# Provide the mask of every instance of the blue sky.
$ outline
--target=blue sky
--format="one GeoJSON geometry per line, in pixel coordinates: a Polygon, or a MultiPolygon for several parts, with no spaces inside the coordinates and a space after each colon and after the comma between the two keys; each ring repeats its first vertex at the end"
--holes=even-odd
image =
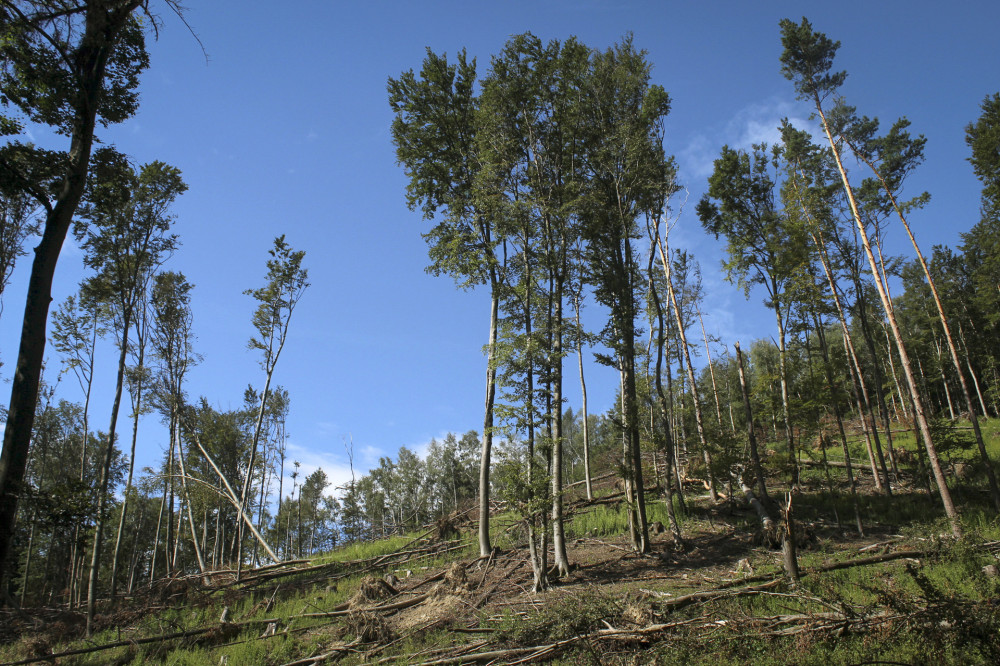
{"type": "MultiPolygon", "coordinates": [[[[452,55],[463,47],[478,60],[481,74],[509,36],[529,30],[545,40],[575,35],[588,46],[605,49],[629,31],[653,64],[653,79],[671,94],[674,106],[666,125],[666,149],[677,157],[690,202],[672,234],[671,245],[691,251],[702,265],[708,328],[726,342],[772,336],[773,319],[754,292],[748,302],[718,271],[723,247],[702,231],[693,211],[720,147],[775,139],[778,120],[785,115],[803,123],[809,114],[780,73],[778,20],[808,16],[815,28],[842,42],[835,66],[851,73],[842,92],[865,115],[880,117],[886,126],[903,114],[927,137],[926,162],[911,179],[908,192],[931,191],[932,203],[911,219],[923,248],[939,243],[954,245],[978,217],[979,186],[965,157],[964,126],[978,116],[981,99],[1000,89],[1000,50],[996,49],[1000,2],[863,2],[815,3],[793,2],[343,2],[307,0],[286,4],[221,1],[192,3],[186,15],[208,53],[164,6],[159,41],[150,41],[151,67],[142,80],[142,104],[135,118],[100,135],[141,163],[160,159],[180,168],[190,188],[173,209],[182,246],[166,267],[184,272],[193,284],[196,349],[205,359],[190,375],[188,392],[224,409],[240,407],[246,384],[264,384],[256,353],[247,350],[253,302],[242,291],[262,284],[267,248],[282,233],[294,248],[304,250],[312,284],[299,305],[274,379],[291,394],[289,455],[308,472],[320,464],[338,484],[349,478],[344,442],[352,438],[359,473],[402,446],[419,449],[446,432],[481,428],[489,302],[486,291],[460,292],[449,278],[426,275],[425,221],[404,207],[405,179],[390,142],[386,79],[421,64],[426,47],[452,55]]],[[[24,258],[6,294],[0,326],[0,377],[8,378],[13,365],[28,263],[24,258]]],[[[107,341],[98,360],[102,398],[95,399],[92,421],[104,430],[113,387],[114,355],[107,341]]],[[[592,409],[605,410],[612,402],[617,380],[612,370],[591,364],[587,371],[592,409]]],[[[80,252],[68,243],[58,268],[55,303],[62,301],[83,275],[80,252]]],[[[154,416],[145,418],[138,464],[153,464],[168,438],[154,416]]],[[[59,391],[66,399],[80,399],[75,381],[66,377],[59,391]]],[[[566,391],[571,407],[579,406],[577,383],[570,373],[566,391]]],[[[892,230],[889,242],[904,254],[902,230],[892,230]]],[[[48,377],[53,378],[59,361],[52,357],[48,377]]],[[[595,321],[603,315],[591,304],[595,321]]]]}

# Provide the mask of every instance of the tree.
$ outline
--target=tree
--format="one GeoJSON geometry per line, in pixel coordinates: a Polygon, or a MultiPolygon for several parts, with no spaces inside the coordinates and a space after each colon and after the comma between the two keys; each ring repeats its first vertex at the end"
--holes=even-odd
{"type": "MultiPolygon", "coordinates": [[[[107,468],[111,459],[111,448],[115,441],[118,416],[133,325],[145,310],[149,282],[155,270],[176,247],[176,237],[168,233],[172,219],[168,212],[169,206],[186,188],[178,169],[160,162],[148,163],[136,171],[118,152],[103,148],[95,157],[94,177],[89,185],[81,215],[88,225],[78,224],[78,235],[85,253],[84,263],[96,272],[84,287],[94,299],[106,303],[119,348],[116,385],[109,428],[108,446],[98,491],[98,514],[88,590],[88,634],[92,620],[104,525],[104,512],[109,483],[107,468]]],[[[130,481],[135,441],[130,461],[130,481]]]]}
{"type": "Polygon", "coordinates": [[[798,483],[798,465],[792,428],[789,400],[786,342],[788,322],[793,301],[790,291],[794,281],[805,265],[804,244],[800,228],[789,223],[776,198],[779,161],[781,157],[781,146],[768,147],[756,144],[750,153],[724,146],[720,158],[715,161],[708,192],[698,204],[697,211],[704,227],[717,238],[721,235],[726,238],[728,258],[724,265],[730,279],[742,286],[747,296],[751,287],[758,284],[764,287],[767,295],[764,303],[774,311],[777,324],[782,414],[793,484],[798,483]]]}
{"type": "Polygon", "coordinates": [[[596,298],[611,310],[605,337],[616,358],[607,360],[619,368],[622,389],[625,466],[628,478],[629,522],[633,544],[639,552],[648,552],[649,546],[640,450],[635,355],[636,320],[639,311],[638,290],[643,281],[639,278],[637,241],[641,236],[636,220],[645,212],[657,214],[668,164],[662,145],[662,123],[670,108],[670,97],[662,87],[650,83],[650,67],[644,52],[636,50],[629,35],[609,50],[592,53],[590,72],[585,84],[583,109],[586,147],[584,166],[587,178],[586,200],[581,211],[583,228],[596,298]]]}
{"type": "Polygon", "coordinates": [[[73,0],[55,11],[48,1],[4,0],[0,5],[0,92],[6,109],[13,107],[20,117],[0,116],[1,133],[10,136],[23,132],[23,120],[48,126],[69,139],[69,150],[57,154],[33,148],[15,139],[0,148],[0,162],[6,175],[43,208],[42,236],[36,248],[27,291],[19,349],[0,460],[0,571],[8,558],[17,508],[17,501],[27,461],[46,339],[46,325],[53,277],[61,248],[83,194],[89,172],[96,122],[106,125],[122,122],[138,109],[138,77],[148,65],[142,22],[135,11],[146,7],[144,0],[73,0]]]}
{"type": "Polygon", "coordinates": [[[446,56],[435,54],[428,49],[419,77],[411,69],[388,81],[389,102],[395,115],[391,129],[398,162],[403,165],[409,180],[407,187],[407,204],[411,210],[420,209],[426,219],[437,218],[437,224],[423,236],[428,243],[431,262],[428,270],[435,274],[451,274],[462,289],[484,284],[490,288],[490,325],[487,349],[486,395],[479,487],[480,504],[478,536],[481,556],[491,553],[489,525],[490,471],[496,389],[496,347],[499,305],[503,280],[502,262],[495,252],[500,241],[489,206],[477,184],[482,175],[477,150],[477,111],[479,101],[475,93],[476,63],[468,60],[464,51],[459,53],[455,64],[449,64],[446,56]]]}
{"type": "Polygon", "coordinates": [[[1000,383],[997,379],[997,358],[1000,354],[997,331],[1000,320],[1000,156],[1000,93],[995,93],[982,101],[980,118],[966,127],[966,142],[971,150],[970,161],[983,186],[980,209],[980,220],[967,232],[962,234],[962,255],[964,267],[968,271],[970,292],[963,304],[972,314],[977,323],[965,332],[977,342],[969,346],[982,352],[983,371],[991,370],[993,379],[991,392],[996,412],[997,396],[1000,392],[1000,383]]]}
{"type": "Polygon", "coordinates": [[[846,77],[846,72],[831,72],[834,57],[840,44],[813,30],[809,21],[804,18],[799,25],[785,18],[780,23],[784,50],[781,56],[782,71],[786,78],[792,81],[800,99],[811,102],[820,121],[843,185],[850,207],[901,362],[915,413],[915,418],[929,458],[943,506],[949,519],[953,534],[958,538],[961,534],[960,521],[940,464],[923,403],[903,337],[884,280],[884,276],[874,256],[855,190],[850,181],[842,159],[842,146],[849,135],[856,137],[866,131],[867,118],[857,118],[850,107],[838,100],[829,118],[823,104],[829,96],[836,93],[846,77]]]}
{"type": "MultiPolygon", "coordinates": [[[[561,576],[569,573],[562,514],[563,428],[562,420],[564,340],[567,326],[562,313],[567,290],[576,270],[573,254],[580,232],[577,210],[582,189],[582,138],[579,93],[588,70],[589,50],[574,38],[546,43],[528,32],[510,38],[500,54],[492,59],[490,72],[483,82],[480,113],[479,152],[495,206],[508,231],[504,236],[519,245],[519,255],[512,264],[521,268],[514,298],[507,300],[525,333],[522,341],[537,340],[537,358],[526,359],[531,389],[537,376],[546,439],[545,450],[551,481],[551,515],[556,572],[561,576]]],[[[529,436],[527,443],[530,449],[536,442],[529,436]]]]}
{"type": "Polygon", "coordinates": [[[190,294],[192,287],[183,274],[164,271],[154,276],[150,302],[152,318],[149,336],[155,364],[152,380],[153,401],[168,425],[169,449],[166,477],[169,484],[173,484],[174,476],[171,463],[175,459],[179,464],[182,489],[189,510],[187,511],[192,543],[200,571],[205,572],[206,566],[198,541],[191,504],[191,494],[188,487],[188,476],[181,437],[181,413],[185,403],[183,384],[188,370],[201,359],[192,349],[192,315],[190,305],[190,294]]]}
{"type": "MultiPolygon", "coordinates": [[[[308,285],[308,271],[301,265],[306,252],[293,250],[282,235],[274,239],[274,247],[269,251],[270,259],[266,262],[267,272],[265,286],[243,292],[259,302],[252,319],[258,337],[252,337],[247,347],[262,352],[261,366],[265,373],[265,384],[261,395],[250,446],[249,458],[240,496],[240,513],[245,512],[251,493],[252,478],[273,374],[278,360],[286,342],[291,317],[296,306],[308,285]]],[[[242,565],[242,545],[243,525],[241,514],[237,551],[237,566],[239,571],[242,565]]]]}
{"type": "Polygon", "coordinates": [[[977,176],[983,182],[982,201],[983,214],[995,217],[1000,215],[1000,153],[997,149],[1000,144],[1000,93],[995,93],[991,96],[987,96],[980,105],[982,113],[975,123],[970,123],[966,128],[966,142],[972,153],[969,159],[977,176]]]}

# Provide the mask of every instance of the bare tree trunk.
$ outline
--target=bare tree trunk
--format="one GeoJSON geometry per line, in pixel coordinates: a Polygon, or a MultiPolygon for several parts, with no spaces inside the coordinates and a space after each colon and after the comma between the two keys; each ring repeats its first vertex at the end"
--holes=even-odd
{"type": "Polygon", "coordinates": [[[774,306],[779,336],[779,378],[782,401],[782,411],[786,440],[789,451],[789,460],[791,467],[791,480],[793,487],[797,485],[799,477],[798,459],[795,447],[791,420],[787,376],[787,365],[786,334],[780,304],[776,302],[774,306]]]}
{"type": "Polygon", "coordinates": [[[146,308],[143,303],[142,310],[137,318],[136,325],[139,375],[138,376],[134,394],[132,434],[129,458],[127,479],[123,497],[120,518],[115,543],[112,565],[110,588],[110,597],[112,601],[115,599],[117,587],[117,577],[119,556],[122,538],[129,502],[129,492],[132,487],[135,459],[135,450],[137,441],[138,425],[142,409],[142,398],[143,386],[141,370],[143,366],[145,346],[146,324],[146,308]]]}
{"type": "Polygon", "coordinates": [[[563,518],[563,488],[562,465],[563,451],[562,396],[563,371],[562,365],[563,307],[563,285],[557,281],[553,304],[555,308],[552,353],[553,361],[551,369],[552,377],[552,405],[550,409],[552,433],[552,513],[554,564],[559,577],[569,576],[570,568],[566,546],[563,518]]]}
{"type": "Polygon", "coordinates": [[[747,421],[748,438],[752,464],[757,483],[758,492],[765,501],[769,501],[763,469],[760,461],[756,436],[754,426],[751,404],[743,367],[743,359],[739,342],[735,342],[734,347],[736,352],[742,395],[747,421]]]}
{"type": "MultiPolygon", "coordinates": [[[[701,311],[696,308],[703,336],[706,352],[712,385],[714,401],[716,409],[718,425],[722,427],[723,423],[721,411],[721,406],[714,367],[709,342],[705,328],[701,311]]],[[[735,433],[735,424],[732,423],[733,430],[735,433]]]]}
{"type": "Polygon", "coordinates": [[[661,238],[657,227],[655,240],[663,267],[669,300],[675,315],[680,345],[687,371],[691,393],[694,404],[696,426],[706,466],[706,473],[711,501],[716,504],[718,498],[712,466],[712,461],[704,429],[703,418],[694,370],[686,337],[682,315],[672,284],[665,240],[661,238]]]}
{"type": "Polygon", "coordinates": [[[948,385],[948,381],[944,371],[944,366],[942,360],[942,350],[939,342],[936,338],[934,341],[938,364],[939,373],[946,398],[946,402],[948,407],[950,420],[956,420],[956,415],[953,403],[948,385]]]}
{"type": "Polygon", "coordinates": [[[22,588],[20,596],[20,606],[25,606],[26,593],[28,585],[29,574],[32,562],[32,558],[36,528],[36,523],[33,510],[29,518],[31,525],[26,551],[26,557],[22,579],[22,588]]]}
{"type": "Polygon", "coordinates": [[[576,322],[578,333],[577,354],[581,387],[583,422],[583,445],[586,494],[588,500],[593,500],[592,478],[589,453],[590,449],[589,430],[589,423],[586,382],[584,376],[584,369],[582,349],[583,339],[583,332],[580,315],[580,296],[574,293],[574,299],[576,322]]]}
{"type": "Polygon", "coordinates": [[[481,556],[487,556],[491,553],[489,516],[490,512],[490,474],[494,407],[496,384],[496,344],[498,320],[499,294],[499,285],[494,269],[491,268],[491,299],[490,320],[484,425],[481,454],[479,482],[479,497],[480,501],[478,538],[481,556]]]}
{"type": "MultiPolygon", "coordinates": [[[[682,512],[686,513],[687,509],[681,472],[680,454],[673,422],[675,416],[674,412],[672,372],[670,362],[670,354],[665,352],[663,356],[666,361],[667,393],[667,421],[665,425],[672,443],[672,463],[673,475],[671,481],[676,484],[677,498],[682,512]]],[[[666,334],[667,327],[664,321],[664,346],[669,342],[666,334]]]]}
{"type": "Polygon", "coordinates": [[[620,401],[620,407],[622,418],[622,439],[623,483],[630,540],[633,546],[637,551],[641,546],[641,540],[639,535],[634,484],[634,474],[632,470],[633,462],[628,430],[626,426],[627,420],[625,416],[626,406],[624,361],[619,357],[620,401]]]}
{"type": "Polygon", "coordinates": [[[139,537],[144,526],[146,510],[146,504],[142,503],[138,523],[139,526],[134,535],[132,549],[132,555],[130,559],[128,583],[127,588],[127,594],[131,595],[134,590],[135,581],[139,560],[139,537]]]}
{"type": "Polygon", "coordinates": [[[106,508],[106,504],[109,492],[110,474],[110,467],[113,455],[117,423],[121,400],[128,344],[128,335],[130,327],[130,314],[126,311],[123,316],[121,347],[119,356],[115,396],[113,402],[106,449],[101,467],[101,476],[98,488],[98,501],[96,509],[96,523],[94,541],[88,579],[88,594],[86,620],[86,635],[91,636],[96,597],[106,508]]]}
{"type": "MultiPolygon", "coordinates": [[[[985,403],[982,391],[975,371],[971,362],[971,357],[961,324],[959,326],[959,335],[970,377],[972,378],[980,406],[984,417],[989,416],[985,403]]],[[[970,404],[970,410],[972,409],[970,404]]]]}
{"type": "Polygon", "coordinates": [[[961,528],[959,516],[946,483],[923,407],[922,399],[918,391],[906,347],[896,319],[892,302],[888,298],[879,268],[872,253],[864,223],[858,210],[854,194],[841,160],[839,147],[833,137],[817,93],[815,94],[815,105],[828,140],[854,217],[885,313],[892,331],[903,369],[914,405],[915,415],[934,475],[943,507],[949,519],[953,535],[957,538],[961,536],[961,528]]]}
{"type": "Polygon", "coordinates": [[[191,534],[191,539],[200,573],[205,573],[207,569],[198,540],[194,519],[190,494],[187,483],[188,476],[186,472],[186,467],[184,461],[184,454],[180,428],[179,417],[176,413],[176,406],[173,411],[175,412],[171,421],[172,439],[176,442],[177,450],[177,458],[181,472],[182,488],[188,509],[188,521],[191,534]]]}
{"type": "Polygon", "coordinates": [[[650,280],[650,292],[655,307],[657,319],[657,351],[655,371],[655,382],[659,405],[661,426],[663,433],[665,449],[665,461],[666,469],[663,478],[663,490],[670,530],[675,546],[683,546],[683,540],[674,509],[672,488],[673,482],[674,454],[674,444],[670,428],[668,403],[664,391],[661,372],[664,356],[665,334],[664,317],[662,305],[653,281],[650,280]]]}

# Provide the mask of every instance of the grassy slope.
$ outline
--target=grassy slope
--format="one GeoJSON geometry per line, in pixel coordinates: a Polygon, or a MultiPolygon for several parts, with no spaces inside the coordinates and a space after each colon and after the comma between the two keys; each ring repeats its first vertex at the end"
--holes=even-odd
{"type": "MultiPolygon", "coordinates": [[[[905,550],[922,551],[917,557],[805,575],[798,590],[782,580],[778,555],[754,544],[755,516],[744,508],[693,500],[681,523],[688,548],[677,551],[664,536],[653,538],[657,557],[637,558],[627,553],[624,508],[613,503],[581,508],[569,522],[570,559],[581,566],[553,591],[537,596],[526,593],[528,570],[516,545],[522,538],[513,516],[498,516],[496,532],[504,551],[487,564],[477,559],[472,528],[460,540],[448,542],[401,537],[352,546],[300,565],[294,574],[231,585],[203,586],[193,578],[136,598],[103,619],[107,628],[89,640],[62,641],[76,626],[60,616],[47,615],[41,628],[0,649],[0,661],[7,663],[42,654],[199,629],[210,631],[181,639],[128,646],[59,660],[61,664],[271,664],[312,663],[306,658],[328,654],[326,661],[416,663],[454,654],[456,645],[472,645],[475,652],[560,644],[546,650],[509,652],[499,663],[531,658],[559,663],[636,663],[717,664],[1000,663],[1000,577],[987,567],[996,566],[1000,525],[976,476],[957,493],[967,536],[958,543],[936,536],[947,532],[938,501],[905,475],[892,498],[866,491],[859,502],[867,536],[862,538],[852,531],[853,509],[846,492],[843,470],[833,470],[838,496],[831,500],[822,470],[811,467],[795,500],[796,519],[809,539],[800,552],[800,566],[807,572],[842,561],[905,550]],[[393,572],[400,577],[398,598],[354,600],[354,613],[343,612],[365,577],[393,572]],[[426,593],[439,585],[422,605],[392,613],[364,609],[426,593]],[[430,579],[456,561],[468,577],[448,588],[430,579]],[[717,597],[677,605],[677,598],[701,590],[719,590],[717,597]],[[737,595],[742,586],[772,582],[771,588],[737,595]],[[230,625],[218,624],[224,607],[229,607],[230,625]],[[649,634],[642,629],[663,624],[673,625],[649,634]],[[275,635],[262,637],[270,629],[264,620],[274,620],[275,635]]],[[[993,421],[986,426],[991,454],[1000,457],[1000,426],[993,421]]],[[[662,502],[650,496],[650,521],[667,522],[662,502]]],[[[914,449],[913,439],[899,436],[895,446],[914,449]]]]}

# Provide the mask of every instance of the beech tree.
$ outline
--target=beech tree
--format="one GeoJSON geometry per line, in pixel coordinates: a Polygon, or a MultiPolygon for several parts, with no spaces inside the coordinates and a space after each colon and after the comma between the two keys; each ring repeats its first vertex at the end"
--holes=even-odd
{"type": "Polygon", "coordinates": [[[240,495],[240,520],[238,528],[237,561],[238,571],[242,566],[243,513],[247,512],[260,437],[262,433],[270,386],[276,365],[287,339],[291,317],[297,304],[308,286],[308,271],[301,265],[306,251],[295,251],[285,241],[284,235],[275,238],[273,247],[269,252],[270,258],[266,263],[267,271],[265,286],[243,292],[259,302],[252,319],[257,335],[249,340],[248,347],[260,351],[262,355],[260,364],[265,373],[265,381],[255,421],[250,444],[249,457],[240,495]]]}
{"type": "Polygon", "coordinates": [[[496,346],[500,297],[504,281],[502,259],[497,253],[500,240],[488,200],[476,185],[482,174],[476,144],[478,98],[474,90],[476,79],[476,59],[468,60],[464,50],[458,53],[456,64],[449,64],[446,55],[437,55],[429,49],[418,76],[412,69],[388,80],[389,103],[395,115],[391,131],[398,161],[404,168],[408,177],[406,200],[411,210],[420,209],[426,219],[436,219],[436,224],[424,235],[431,261],[428,272],[452,275],[462,289],[486,284],[490,291],[490,324],[487,350],[486,395],[479,482],[480,509],[478,538],[481,556],[491,553],[489,522],[490,468],[494,426],[494,406],[496,394],[496,346]]]}
{"type": "MultiPolygon", "coordinates": [[[[186,188],[178,170],[161,162],[147,164],[137,171],[118,152],[103,148],[96,160],[94,177],[88,188],[86,204],[81,211],[82,222],[78,224],[78,235],[85,253],[84,263],[96,272],[86,286],[92,297],[105,303],[119,349],[116,383],[103,468],[98,489],[97,518],[88,587],[88,633],[92,620],[109,488],[108,468],[115,439],[130,340],[136,320],[145,309],[148,283],[157,267],[176,248],[176,237],[168,233],[172,219],[168,213],[169,206],[186,188]]],[[[134,456],[134,441],[129,474],[134,456]]]]}
{"type": "MultiPolygon", "coordinates": [[[[509,231],[503,236],[510,241],[517,256],[511,258],[511,298],[507,301],[524,335],[509,351],[520,350],[530,386],[524,396],[534,401],[534,382],[537,377],[541,417],[538,440],[549,470],[553,545],[557,575],[569,574],[562,515],[564,438],[562,418],[564,346],[567,330],[563,309],[576,266],[572,256],[579,234],[579,219],[576,213],[581,189],[583,143],[578,99],[583,79],[588,74],[589,50],[574,38],[544,43],[530,32],[512,37],[498,56],[492,58],[490,71],[484,80],[480,112],[479,153],[490,182],[484,184],[509,231]],[[524,343],[535,344],[534,354],[524,347],[524,343]]],[[[534,427],[526,442],[530,451],[536,447],[534,427]]]]}
{"type": "Polygon", "coordinates": [[[628,478],[629,524],[633,546],[641,553],[650,549],[644,494],[636,385],[636,321],[639,311],[639,289],[643,283],[638,268],[640,229],[637,221],[644,212],[657,213],[668,163],[662,147],[662,123],[670,108],[670,97],[661,86],[650,83],[650,66],[643,52],[636,49],[629,36],[611,48],[591,55],[591,71],[587,79],[583,107],[585,134],[586,201],[581,209],[584,236],[597,300],[609,308],[610,315],[605,338],[616,358],[608,360],[619,369],[622,390],[625,466],[628,478]]]}
{"type": "Polygon", "coordinates": [[[23,135],[25,121],[49,127],[69,139],[66,152],[42,151],[15,137],[0,149],[0,163],[7,182],[13,182],[42,208],[43,223],[40,241],[36,247],[27,290],[19,348],[0,460],[0,571],[7,559],[17,510],[17,500],[27,461],[46,339],[46,323],[51,297],[52,281],[61,248],[83,194],[89,172],[96,123],[118,124],[135,113],[139,101],[138,80],[149,62],[144,41],[144,23],[136,11],[147,8],[144,0],[76,0],[60,5],[57,12],[48,1],[4,0],[0,5],[0,92],[4,102],[4,113],[0,117],[0,133],[10,137],[23,135]]]}

